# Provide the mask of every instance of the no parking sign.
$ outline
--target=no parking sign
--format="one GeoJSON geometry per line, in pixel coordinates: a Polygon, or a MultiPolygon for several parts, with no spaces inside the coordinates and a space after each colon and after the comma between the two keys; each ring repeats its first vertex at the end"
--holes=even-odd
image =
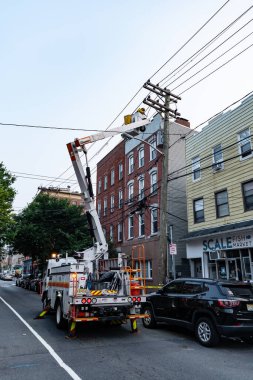
{"type": "Polygon", "coordinates": [[[177,253],[177,245],[172,243],[173,244],[169,244],[170,254],[171,255],[176,255],[177,253]]]}

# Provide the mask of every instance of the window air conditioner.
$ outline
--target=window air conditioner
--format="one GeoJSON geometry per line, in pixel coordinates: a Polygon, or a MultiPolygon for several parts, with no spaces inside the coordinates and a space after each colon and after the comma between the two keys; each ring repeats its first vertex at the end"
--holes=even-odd
{"type": "Polygon", "coordinates": [[[218,163],[214,163],[212,166],[212,167],[214,171],[218,171],[222,169],[222,163],[220,162],[216,162],[218,163]]]}

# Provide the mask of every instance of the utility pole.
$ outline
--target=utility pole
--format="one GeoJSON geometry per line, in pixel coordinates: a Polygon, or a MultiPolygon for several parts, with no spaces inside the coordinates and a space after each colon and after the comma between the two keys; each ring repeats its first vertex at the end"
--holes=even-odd
{"type": "Polygon", "coordinates": [[[173,94],[169,90],[165,88],[163,89],[157,85],[151,84],[149,81],[145,83],[143,87],[156,94],[160,98],[162,97],[164,100],[164,104],[160,103],[159,100],[152,100],[149,95],[143,102],[145,104],[155,109],[160,113],[164,114],[163,146],[163,151],[164,153],[162,165],[161,196],[160,205],[160,229],[159,250],[159,254],[158,277],[159,284],[164,284],[166,280],[167,270],[167,255],[168,241],[167,237],[168,215],[168,180],[169,158],[169,130],[170,116],[175,118],[180,115],[177,111],[170,108],[170,102],[177,103],[177,100],[181,100],[180,97],[173,94]]]}

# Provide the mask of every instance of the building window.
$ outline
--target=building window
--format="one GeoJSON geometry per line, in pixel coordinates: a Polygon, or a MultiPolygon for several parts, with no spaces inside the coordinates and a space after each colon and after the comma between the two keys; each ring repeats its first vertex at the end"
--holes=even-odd
{"type": "Polygon", "coordinates": [[[142,149],[139,149],[138,155],[139,159],[139,168],[144,166],[144,148],[140,148],[142,149]]]}
{"type": "Polygon", "coordinates": [[[123,227],[122,223],[119,223],[118,226],[118,241],[122,241],[123,239],[123,227]]]}
{"type": "Polygon", "coordinates": [[[122,208],[123,206],[123,191],[121,190],[119,190],[118,196],[118,200],[119,208],[122,208]]]}
{"type": "Polygon", "coordinates": [[[157,173],[158,172],[154,171],[150,173],[150,181],[151,187],[150,191],[152,195],[157,193],[157,173]]]}
{"type": "Polygon", "coordinates": [[[133,202],[134,198],[134,185],[132,181],[128,186],[128,200],[129,202],[133,202]]]}
{"type": "Polygon", "coordinates": [[[250,182],[244,183],[242,185],[243,196],[244,204],[244,210],[247,211],[253,210],[253,181],[248,181],[250,182]]]}
{"type": "Polygon", "coordinates": [[[134,158],[133,154],[129,156],[128,161],[128,174],[129,174],[133,173],[134,169],[134,158]]]}
{"type": "Polygon", "coordinates": [[[145,234],[145,228],[144,219],[144,215],[143,213],[139,215],[139,237],[144,236],[145,234]]]}
{"type": "Polygon", "coordinates": [[[225,191],[218,192],[215,194],[216,210],[216,214],[217,218],[223,217],[229,215],[228,195],[227,190],[226,189],[225,191]]]}
{"type": "Polygon", "coordinates": [[[152,261],[150,260],[146,260],[145,265],[145,271],[146,279],[152,279],[152,261]]]}
{"type": "Polygon", "coordinates": [[[104,201],[104,216],[108,215],[107,214],[107,198],[105,198],[104,201]]]}
{"type": "Polygon", "coordinates": [[[128,238],[131,239],[134,237],[134,230],[133,219],[133,215],[130,215],[128,218],[128,238]]]}
{"type": "Polygon", "coordinates": [[[192,159],[192,177],[193,181],[195,181],[201,178],[200,162],[200,158],[201,157],[197,156],[192,159]]]}
{"type": "Polygon", "coordinates": [[[212,166],[214,171],[219,171],[217,170],[223,169],[224,164],[223,163],[223,157],[222,146],[220,143],[213,148],[213,166],[212,166]]]}
{"type": "Polygon", "coordinates": [[[108,184],[108,179],[107,174],[104,178],[104,190],[107,190],[108,184]]]}
{"type": "Polygon", "coordinates": [[[110,236],[110,241],[114,242],[113,241],[113,225],[110,225],[110,233],[109,231],[110,235],[109,238],[110,236]]]}
{"type": "Polygon", "coordinates": [[[114,185],[115,181],[115,172],[113,168],[111,171],[111,185],[114,185]]]}
{"type": "Polygon", "coordinates": [[[101,214],[101,203],[102,202],[98,201],[97,208],[98,217],[100,218],[101,214]]]}
{"type": "Polygon", "coordinates": [[[144,190],[145,192],[144,187],[144,177],[140,176],[142,177],[140,177],[138,183],[139,181],[139,200],[143,199],[144,197],[144,190]]]}
{"type": "Polygon", "coordinates": [[[111,214],[114,210],[114,195],[111,195],[111,214]]]}
{"type": "Polygon", "coordinates": [[[241,159],[243,159],[247,157],[252,156],[252,149],[251,142],[250,129],[248,128],[238,133],[239,148],[239,152],[241,156],[241,159]]]}
{"type": "Polygon", "coordinates": [[[155,159],[157,157],[156,142],[156,137],[154,137],[150,142],[151,146],[150,147],[150,161],[155,159]]]}
{"type": "Polygon", "coordinates": [[[145,260],[145,267],[143,267],[143,263],[141,262],[140,264],[137,260],[134,264],[134,269],[135,269],[139,271],[134,275],[137,277],[139,277],[147,279],[152,279],[152,261],[150,260],[145,260]]]}
{"type": "Polygon", "coordinates": [[[121,162],[118,167],[119,173],[119,179],[120,181],[123,177],[123,165],[121,162]]]}
{"type": "Polygon", "coordinates": [[[204,202],[203,198],[200,198],[193,201],[194,215],[194,222],[197,223],[204,222],[204,202]]]}
{"type": "Polygon", "coordinates": [[[102,181],[103,180],[99,179],[98,184],[98,194],[100,194],[102,190],[102,181]]]}
{"type": "Polygon", "coordinates": [[[156,234],[158,231],[158,212],[157,208],[152,208],[151,211],[151,234],[156,234]]]}

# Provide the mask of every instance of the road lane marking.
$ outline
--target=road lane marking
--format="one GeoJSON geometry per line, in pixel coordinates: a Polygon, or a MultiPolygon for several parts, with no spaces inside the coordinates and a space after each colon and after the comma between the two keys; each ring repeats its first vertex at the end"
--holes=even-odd
{"type": "Polygon", "coordinates": [[[59,365],[61,367],[68,373],[73,380],[82,380],[68,365],[64,363],[62,359],[60,357],[54,350],[37,332],[18,314],[14,308],[10,305],[1,297],[0,296],[0,300],[18,317],[21,321],[31,332],[41,343],[47,350],[50,354],[56,361],[59,365]]]}

